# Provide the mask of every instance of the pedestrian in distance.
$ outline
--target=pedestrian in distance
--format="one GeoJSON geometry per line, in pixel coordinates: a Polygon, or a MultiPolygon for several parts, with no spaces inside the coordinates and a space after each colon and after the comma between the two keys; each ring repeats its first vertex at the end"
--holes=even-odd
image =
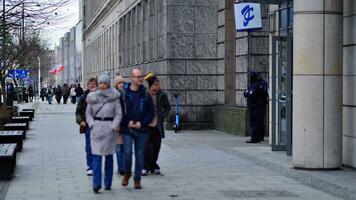
{"type": "Polygon", "coordinates": [[[148,83],[148,91],[151,96],[153,100],[153,103],[155,107],[155,111],[154,118],[148,126],[149,132],[149,138],[146,144],[144,170],[142,171],[142,175],[147,175],[148,173],[161,174],[159,165],[157,163],[161,146],[161,142],[164,137],[165,139],[164,125],[164,121],[168,116],[171,109],[167,94],[161,90],[160,81],[154,74],[150,73],[144,78],[148,83]]]}
{"type": "Polygon", "coordinates": [[[68,100],[70,94],[70,90],[68,86],[68,84],[64,84],[63,87],[63,103],[66,104],[67,104],[67,100],[68,100]]]}
{"type": "Polygon", "coordinates": [[[75,89],[76,89],[75,85],[71,85],[70,91],[70,95],[72,104],[75,104],[76,102],[76,94],[75,89]]]}
{"type": "Polygon", "coordinates": [[[46,91],[47,89],[46,88],[42,88],[40,92],[40,96],[43,103],[44,102],[46,95],[46,91]]]}
{"type": "Polygon", "coordinates": [[[113,174],[113,155],[116,150],[117,139],[122,117],[121,105],[119,100],[120,94],[114,89],[110,89],[110,76],[104,74],[99,77],[98,84],[99,82],[98,90],[89,94],[86,100],[87,104],[86,117],[87,124],[90,129],[90,138],[93,161],[93,189],[94,193],[98,193],[102,186],[102,157],[105,157],[104,188],[106,190],[111,190],[113,174]]]}
{"type": "MultiPolygon", "coordinates": [[[[124,160],[124,147],[122,135],[123,125],[121,122],[119,134],[117,142],[116,154],[118,170],[117,171],[118,174],[123,175],[124,175],[125,171],[124,160]]],[[[125,81],[123,77],[121,76],[116,76],[114,80],[114,84],[116,89],[120,94],[120,102],[123,115],[124,117],[126,113],[125,100],[125,93],[124,89],[125,81]]]]}
{"type": "Polygon", "coordinates": [[[268,101],[268,85],[266,81],[261,78],[259,74],[255,72],[251,72],[249,75],[249,88],[244,91],[244,95],[247,99],[247,104],[248,108],[250,125],[251,139],[245,142],[248,143],[258,143],[264,140],[264,135],[266,127],[265,120],[266,113],[268,101]]]}
{"type": "Polygon", "coordinates": [[[46,93],[48,102],[50,104],[52,104],[53,97],[54,93],[51,84],[48,88],[46,93]]]}
{"type": "Polygon", "coordinates": [[[81,133],[79,134],[85,134],[85,143],[86,161],[87,167],[86,172],[87,176],[92,176],[93,174],[93,160],[90,141],[90,129],[87,124],[86,119],[86,113],[87,105],[86,100],[89,93],[94,92],[95,92],[98,86],[98,83],[96,78],[90,78],[87,84],[87,89],[83,94],[77,105],[76,110],[76,120],[77,124],[79,124],[80,128],[79,132],[81,133]]]}
{"type": "Polygon", "coordinates": [[[23,99],[24,102],[27,103],[29,102],[29,97],[28,92],[26,88],[27,87],[22,87],[23,99]]]}
{"type": "Polygon", "coordinates": [[[58,104],[60,104],[62,97],[63,94],[62,89],[60,85],[59,84],[55,90],[55,98],[58,104]]]}
{"type": "Polygon", "coordinates": [[[127,112],[123,119],[123,136],[124,144],[125,174],[122,180],[122,186],[126,186],[129,184],[129,180],[131,176],[132,160],[132,149],[134,144],[135,151],[134,189],[141,189],[141,175],[144,163],[144,157],[145,145],[149,137],[148,127],[152,120],[154,116],[154,107],[151,96],[148,93],[143,85],[144,77],[139,69],[135,68],[131,72],[130,77],[131,83],[125,85],[125,101],[127,112]]]}
{"type": "Polygon", "coordinates": [[[80,99],[84,91],[83,90],[81,86],[80,85],[79,83],[75,89],[76,97],[76,101],[77,103],[80,99]]]}
{"type": "Polygon", "coordinates": [[[34,92],[32,86],[30,85],[28,89],[29,101],[32,102],[33,102],[34,92]]]}

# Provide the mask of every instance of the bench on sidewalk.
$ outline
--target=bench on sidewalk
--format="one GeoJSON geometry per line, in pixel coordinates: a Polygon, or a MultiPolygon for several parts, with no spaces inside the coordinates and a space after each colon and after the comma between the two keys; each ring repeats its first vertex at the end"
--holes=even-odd
{"type": "Polygon", "coordinates": [[[16,144],[0,144],[0,180],[10,180],[15,169],[16,163],[16,144]]]}
{"type": "Polygon", "coordinates": [[[23,143],[24,135],[23,131],[0,131],[0,144],[16,143],[17,145],[17,152],[21,152],[23,147],[23,143]]]}
{"type": "Polygon", "coordinates": [[[32,111],[20,111],[19,114],[19,116],[29,116],[30,118],[30,120],[31,122],[34,117],[34,112],[32,111]]]}
{"type": "Polygon", "coordinates": [[[27,131],[29,129],[30,117],[28,116],[18,116],[16,117],[12,117],[11,123],[26,123],[27,127],[27,131]]]}
{"type": "Polygon", "coordinates": [[[22,111],[30,111],[34,113],[35,113],[35,109],[22,109],[22,111]]]}
{"type": "Polygon", "coordinates": [[[4,125],[5,130],[19,131],[23,131],[24,135],[23,133],[23,138],[26,139],[26,129],[27,131],[26,123],[8,123],[4,125]]]}

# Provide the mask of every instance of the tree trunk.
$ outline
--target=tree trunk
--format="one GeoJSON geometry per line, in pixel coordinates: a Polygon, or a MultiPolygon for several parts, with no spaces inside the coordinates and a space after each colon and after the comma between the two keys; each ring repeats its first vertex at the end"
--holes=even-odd
{"type": "Polygon", "coordinates": [[[2,75],[0,75],[1,93],[0,91],[2,98],[3,96],[3,103],[6,104],[7,95],[6,94],[6,86],[5,77],[4,79],[2,75]]]}
{"type": "MultiPolygon", "coordinates": [[[[20,99],[19,89],[18,84],[16,80],[17,79],[13,79],[16,90],[16,95],[18,104],[19,103],[21,103],[23,98],[20,99]]],[[[21,93],[23,89],[24,88],[21,88],[21,93]]]]}

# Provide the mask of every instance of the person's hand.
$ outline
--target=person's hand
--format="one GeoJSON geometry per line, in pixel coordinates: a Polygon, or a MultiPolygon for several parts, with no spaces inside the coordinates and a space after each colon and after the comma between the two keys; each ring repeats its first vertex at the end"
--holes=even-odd
{"type": "Polygon", "coordinates": [[[157,126],[157,121],[154,121],[150,123],[149,126],[150,127],[154,128],[155,127],[157,126]]]}
{"type": "Polygon", "coordinates": [[[135,125],[133,121],[129,121],[128,127],[131,128],[135,128],[135,125]]]}
{"type": "Polygon", "coordinates": [[[83,122],[80,122],[80,126],[83,127],[87,126],[86,125],[85,121],[81,121],[83,122]]]}
{"type": "Polygon", "coordinates": [[[135,122],[135,127],[136,129],[140,129],[141,127],[141,123],[139,122],[135,122]]]}

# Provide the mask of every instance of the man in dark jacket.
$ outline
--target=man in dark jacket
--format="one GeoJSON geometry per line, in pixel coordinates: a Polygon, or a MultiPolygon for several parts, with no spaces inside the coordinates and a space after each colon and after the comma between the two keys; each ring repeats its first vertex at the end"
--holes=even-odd
{"type": "Polygon", "coordinates": [[[67,101],[69,97],[70,92],[69,89],[68,84],[64,84],[63,87],[63,103],[66,104],[67,104],[67,101]]]}
{"type": "Polygon", "coordinates": [[[245,89],[244,95],[247,99],[247,103],[249,114],[250,127],[251,133],[251,139],[246,143],[258,143],[264,139],[265,127],[266,127],[265,122],[266,111],[268,102],[268,86],[267,82],[260,77],[258,73],[253,72],[250,74],[249,87],[246,91],[245,89]]]}
{"type": "Polygon", "coordinates": [[[156,174],[160,174],[160,168],[157,162],[161,146],[161,140],[165,137],[164,128],[164,121],[167,117],[170,111],[171,107],[168,98],[167,94],[161,90],[160,82],[157,76],[151,73],[145,77],[145,78],[149,86],[148,91],[152,98],[155,106],[155,114],[153,119],[149,126],[150,137],[146,144],[145,157],[145,162],[144,169],[141,175],[146,175],[150,172],[156,174]]]}
{"type": "Polygon", "coordinates": [[[85,146],[86,156],[87,166],[87,170],[86,172],[89,177],[93,174],[92,161],[93,159],[91,151],[90,138],[90,129],[87,125],[86,120],[86,110],[87,106],[86,99],[87,95],[91,92],[93,92],[97,89],[98,85],[97,79],[95,78],[90,78],[87,85],[88,89],[84,92],[77,105],[76,112],[76,121],[80,126],[80,134],[86,133],[85,134],[85,146]]]}
{"type": "Polygon", "coordinates": [[[83,94],[84,91],[83,90],[81,86],[80,85],[79,83],[75,89],[76,97],[76,99],[78,103],[80,99],[83,94]]]}
{"type": "Polygon", "coordinates": [[[62,97],[62,93],[63,95],[62,90],[62,89],[60,85],[58,85],[58,86],[55,90],[55,97],[58,104],[60,104],[62,97]]]}
{"type": "Polygon", "coordinates": [[[28,89],[29,98],[30,102],[33,102],[34,92],[32,86],[30,85],[28,89]]]}
{"type": "Polygon", "coordinates": [[[149,136],[148,128],[153,118],[154,114],[154,107],[151,96],[147,93],[145,88],[143,85],[144,77],[139,69],[134,68],[131,72],[130,78],[132,83],[125,86],[125,102],[127,110],[123,118],[123,132],[124,148],[125,170],[125,174],[122,183],[123,186],[127,186],[129,182],[131,176],[132,160],[132,148],[134,142],[135,152],[135,166],[134,185],[135,189],[141,189],[141,173],[143,168],[144,162],[144,157],[145,145],[149,136]]]}

